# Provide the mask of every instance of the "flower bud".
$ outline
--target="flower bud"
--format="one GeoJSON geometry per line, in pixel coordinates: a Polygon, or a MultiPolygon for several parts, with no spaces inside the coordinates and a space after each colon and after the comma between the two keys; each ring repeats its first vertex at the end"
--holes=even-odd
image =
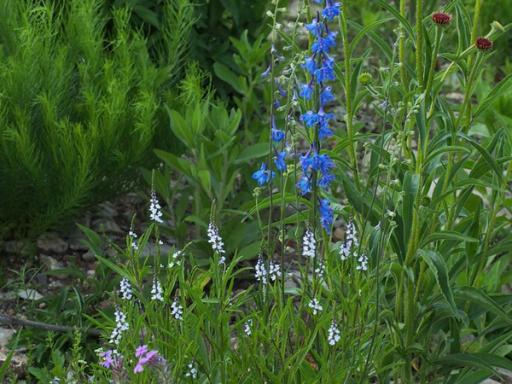
{"type": "Polygon", "coordinates": [[[452,16],[446,13],[442,12],[436,12],[432,14],[432,20],[436,25],[441,26],[445,26],[451,23],[452,16]]]}
{"type": "Polygon", "coordinates": [[[490,40],[484,37],[479,37],[476,39],[475,46],[481,51],[487,51],[493,48],[493,42],[490,40]]]}
{"type": "Polygon", "coordinates": [[[367,85],[371,83],[372,81],[372,76],[370,73],[366,72],[365,72],[360,75],[358,81],[359,79],[360,84],[365,85],[367,85]]]}

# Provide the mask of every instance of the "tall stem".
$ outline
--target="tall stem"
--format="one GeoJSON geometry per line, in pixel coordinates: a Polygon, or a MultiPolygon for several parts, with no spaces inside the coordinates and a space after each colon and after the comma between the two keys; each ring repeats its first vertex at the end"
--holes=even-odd
{"type": "Polygon", "coordinates": [[[342,6],[343,8],[339,20],[344,52],[344,66],[345,70],[344,79],[345,101],[346,107],[346,114],[345,118],[347,127],[347,133],[349,144],[349,154],[352,165],[352,170],[354,174],[354,177],[357,188],[360,189],[360,185],[354,139],[353,115],[352,96],[351,75],[352,77],[351,57],[351,53],[349,45],[348,36],[347,23],[345,15],[345,2],[342,6]]]}
{"type": "MultiPolygon", "coordinates": [[[[399,32],[399,54],[400,76],[402,84],[404,90],[408,89],[405,61],[406,63],[405,50],[405,30],[404,26],[400,23],[399,32]]],[[[406,12],[406,0],[400,0],[399,11],[401,16],[405,18],[407,17],[406,12]]]]}
{"type": "Polygon", "coordinates": [[[424,79],[423,56],[423,0],[416,0],[416,71],[418,83],[419,88],[420,92],[424,90],[424,79]]]}

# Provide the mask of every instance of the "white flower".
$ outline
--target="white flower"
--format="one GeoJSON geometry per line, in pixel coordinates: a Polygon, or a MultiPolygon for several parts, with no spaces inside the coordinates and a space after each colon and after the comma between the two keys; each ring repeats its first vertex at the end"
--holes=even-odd
{"type": "Polygon", "coordinates": [[[364,254],[362,254],[358,259],[359,264],[356,267],[357,270],[366,271],[368,270],[368,259],[366,255],[364,254]]]}
{"type": "Polygon", "coordinates": [[[336,324],[333,320],[328,330],[328,341],[329,345],[333,346],[339,342],[341,338],[340,335],[340,331],[336,324]]]}
{"type": "Polygon", "coordinates": [[[269,263],[269,270],[268,274],[270,278],[270,280],[274,282],[275,281],[282,276],[280,268],[280,265],[271,261],[269,263]]]}
{"type": "Polygon", "coordinates": [[[181,264],[182,260],[181,261],[181,257],[183,254],[184,253],[180,250],[176,250],[172,255],[168,263],[168,266],[167,266],[169,269],[173,268],[173,267],[181,264]]]}
{"type": "Polygon", "coordinates": [[[130,239],[131,243],[131,247],[135,250],[138,250],[137,238],[137,234],[131,229],[130,228],[128,235],[130,239]]]}
{"type": "Polygon", "coordinates": [[[269,262],[268,267],[268,271],[263,260],[261,256],[260,256],[255,267],[255,277],[257,281],[261,281],[263,285],[266,285],[270,278],[270,281],[275,282],[278,278],[282,276],[280,265],[271,261],[269,262]]]}
{"type": "Polygon", "coordinates": [[[197,377],[198,371],[196,367],[194,362],[190,362],[187,366],[188,368],[187,373],[186,371],[185,377],[189,377],[193,379],[196,379],[197,377]]]}
{"type": "Polygon", "coordinates": [[[323,262],[324,261],[318,261],[317,266],[315,269],[315,273],[319,279],[323,279],[325,274],[325,266],[323,262]]]}
{"type": "Polygon", "coordinates": [[[214,252],[218,252],[221,257],[219,261],[222,265],[225,261],[225,257],[223,255],[225,254],[224,245],[222,238],[220,237],[218,228],[211,221],[210,223],[207,232],[208,237],[208,241],[210,244],[214,252]]]}
{"type": "Polygon", "coordinates": [[[119,307],[117,307],[114,314],[115,316],[116,327],[113,330],[110,337],[110,343],[118,345],[121,339],[122,335],[122,333],[128,330],[129,329],[129,325],[127,321],[126,320],[126,315],[121,311],[119,307]]]}
{"type": "Polygon", "coordinates": [[[128,280],[127,278],[123,278],[120,283],[120,288],[121,298],[125,300],[131,300],[133,296],[132,294],[132,290],[131,285],[128,280]]]}
{"type": "Polygon", "coordinates": [[[310,301],[308,305],[312,310],[313,315],[316,315],[323,310],[323,308],[319,302],[315,297],[314,299],[310,301]]]}
{"type": "Polygon", "coordinates": [[[162,287],[160,283],[156,277],[154,277],[151,292],[151,298],[152,300],[164,302],[163,295],[163,291],[162,287]]]}
{"type": "Polygon", "coordinates": [[[254,320],[250,319],[246,321],[244,325],[244,332],[247,336],[251,336],[252,332],[253,321],[254,320]]]}
{"type": "Polygon", "coordinates": [[[316,240],[315,240],[313,232],[309,229],[307,229],[304,235],[303,240],[303,251],[302,255],[306,257],[309,257],[314,258],[316,254],[316,240]]]}
{"type": "Polygon", "coordinates": [[[161,207],[158,200],[155,192],[153,191],[151,194],[149,211],[150,213],[150,218],[151,220],[159,223],[163,223],[162,217],[163,215],[161,211],[161,207]]]}
{"type": "Polygon", "coordinates": [[[261,256],[260,256],[255,266],[255,277],[258,282],[262,282],[265,286],[267,284],[268,280],[267,281],[268,274],[263,260],[261,256]]]}
{"type": "Polygon", "coordinates": [[[341,260],[345,260],[349,257],[351,252],[353,248],[356,248],[359,244],[357,237],[357,230],[352,220],[347,225],[345,236],[345,240],[341,246],[340,251],[340,256],[341,260]]]}
{"type": "Polygon", "coordinates": [[[177,320],[183,320],[182,313],[183,315],[183,308],[179,303],[177,299],[175,299],[171,305],[171,315],[177,320]]]}

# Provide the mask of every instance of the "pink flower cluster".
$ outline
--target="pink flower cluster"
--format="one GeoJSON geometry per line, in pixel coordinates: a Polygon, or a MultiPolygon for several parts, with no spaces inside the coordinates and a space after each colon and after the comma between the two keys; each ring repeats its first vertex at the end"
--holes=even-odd
{"type": "Polygon", "coordinates": [[[139,359],[134,369],[134,373],[140,373],[144,371],[144,366],[149,365],[155,365],[163,362],[163,358],[160,355],[157,350],[148,350],[147,345],[142,345],[137,347],[135,352],[135,356],[139,359]]]}

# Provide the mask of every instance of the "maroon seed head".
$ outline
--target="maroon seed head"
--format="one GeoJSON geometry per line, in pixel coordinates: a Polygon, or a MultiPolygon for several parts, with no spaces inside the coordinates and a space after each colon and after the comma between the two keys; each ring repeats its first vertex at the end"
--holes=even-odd
{"type": "Polygon", "coordinates": [[[432,14],[432,19],[435,24],[440,25],[446,25],[450,24],[452,17],[452,16],[446,13],[442,12],[436,12],[432,14]]]}
{"type": "Polygon", "coordinates": [[[493,46],[493,42],[490,40],[484,37],[478,37],[476,40],[475,44],[478,49],[482,51],[486,51],[490,50],[493,46]]]}

